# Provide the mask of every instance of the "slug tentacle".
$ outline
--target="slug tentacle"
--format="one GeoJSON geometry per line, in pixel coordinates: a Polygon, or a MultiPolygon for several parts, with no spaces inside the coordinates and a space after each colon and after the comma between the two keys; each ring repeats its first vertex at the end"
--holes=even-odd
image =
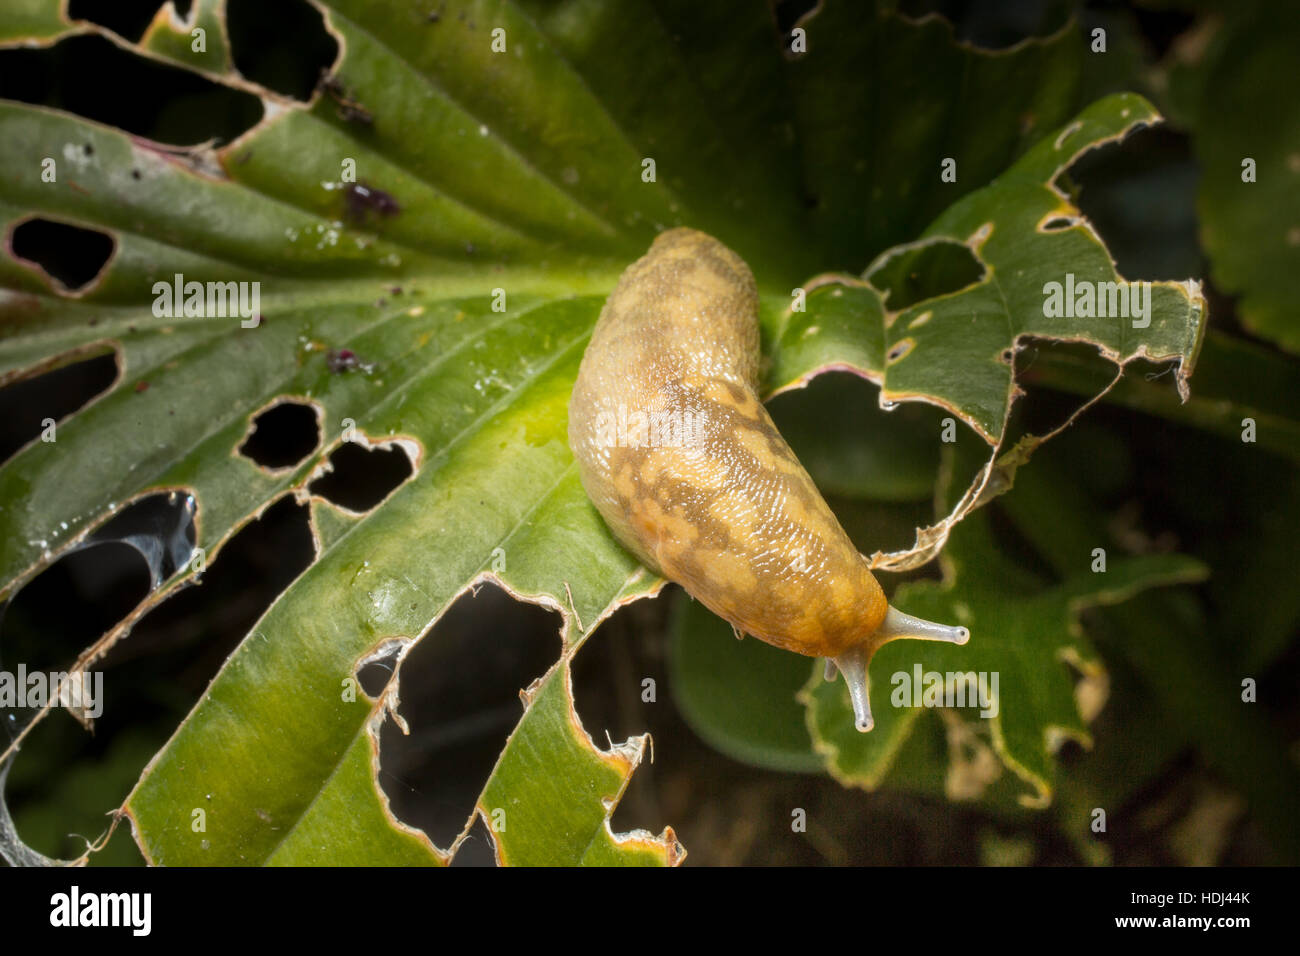
{"type": "Polygon", "coordinates": [[[868,665],[871,653],[865,645],[858,645],[847,650],[834,659],[834,664],[844,676],[849,692],[855,718],[855,727],[861,732],[868,732],[874,727],[874,721],[871,713],[868,692],[868,665]]]}
{"type": "Polygon", "coordinates": [[[585,490],[618,540],[648,568],[682,585],[689,594],[732,625],[737,637],[748,634],[789,651],[829,659],[845,674],[860,731],[871,729],[866,667],[879,645],[902,636],[965,643],[969,632],[921,621],[890,608],[864,557],[858,551],[775,426],[759,398],[758,287],[745,261],[714,238],[682,227],[658,235],[647,254],[626,269],[605,304],[584,355],[569,407],[569,440],[585,490]]]}
{"type": "Polygon", "coordinates": [[[889,641],[901,638],[941,641],[963,645],[968,642],[970,634],[966,627],[942,625],[911,616],[891,606],[876,633],[876,647],[889,641]]]}
{"type": "Polygon", "coordinates": [[[825,680],[834,680],[836,668],[843,673],[848,686],[858,731],[869,732],[874,724],[869,705],[867,678],[870,659],[883,644],[902,638],[940,641],[963,645],[969,641],[969,631],[966,627],[941,625],[909,615],[890,606],[881,624],[868,642],[857,645],[840,655],[826,660],[825,680]]]}

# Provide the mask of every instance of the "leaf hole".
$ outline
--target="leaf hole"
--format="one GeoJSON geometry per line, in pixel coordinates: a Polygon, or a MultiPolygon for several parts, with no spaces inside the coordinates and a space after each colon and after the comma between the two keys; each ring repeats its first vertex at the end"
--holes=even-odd
{"type": "MultiPolygon", "coordinates": [[[[138,42],[164,4],[158,0],[114,0],[110,4],[99,0],[68,0],[67,13],[69,20],[95,23],[132,42],[138,42]]],[[[191,0],[177,0],[178,12],[180,3],[184,2],[186,14],[191,0]]]]}
{"type": "Polygon", "coordinates": [[[1063,231],[1076,225],[1077,221],[1074,218],[1057,216],[1044,223],[1039,227],[1039,231],[1046,233],[1063,231]]]}
{"type": "Polygon", "coordinates": [[[400,445],[368,448],[351,442],[342,445],[329,456],[326,474],[310,483],[309,491],[344,509],[358,513],[369,511],[381,502],[396,488],[410,478],[414,470],[411,460],[400,445]]]}
{"type": "Polygon", "coordinates": [[[401,664],[401,713],[411,732],[406,737],[392,721],[384,723],[380,736],[380,785],[389,798],[391,810],[402,821],[423,830],[439,847],[448,847],[462,831],[511,731],[524,715],[518,692],[553,666],[560,649],[556,638],[560,624],[559,613],[517,600],[495,584],[487,583],[463,593],[408,652],[401,664]]]}
{"type": "MultiPolygon", "coordinates": [[[[671,802],[674,782],[689,776],[701,792],[717,793],[722,804],[736,806],[720,793],[726,790],[731,762],[701,742],[683,715],[675,681],[681,677],[670,662],[669,634],[673,626],[673,605],[686,603],[690,598],[674,584],[669,590],[679,592],[650,601],[638,601],[620,609],[601,625],[597,638],[586,642],[573,659],[571,677],[574,705],[582,725],[600,751],[649,732],[653,740],[609,816],[611,830],[619,834],[643,828],[657,834],[665,825],[676,824],[665,804],[671,802]]],[[[717,621],[731,646],[762,645],[755,637],[737,643],[725,622],[717,621]]],[[[607,810],[614,794],[602,794],[607,810]]]]}
{"type": "Polygon", "coordinates": [[[909,338],[898,341],[887,351],[886,360],[888,364],[896,363],[909,354],[915,344],[914,340],[909,338]]]}
{"type": "Polygon", "coordinates": [[[227,0],[226,15],[232,57],[236,67],[246,79],[303,102],[310,100],[321,75],[331,69],[339,54],[338,42],[326,30],[322,13],[304,0],[282,0],[270,7],[264,0],[227,0]]]}
{"type": "MultiPolygon", "coordinates": [[[[95,721],[95,735],[86,734],[66,713],[52,713],[31,732],[16,760],[7,795],[24,839],[44,854],[71,859],[86,849],[72,834],[97,835],[105,830],[105,812],[123,801],[149,760],[164,744],[272,601],[312,562],[314,552],[305,509],[287,494],[233,536],[201,576],[201,585],[180,590],[149,611],[94,669],[102,673],[102,713],[95,721]]],[[[76,631],[85,636],[104,623],[95,617],[129,613],[126,600],[147,589],[147,574],[138,568],[138,551],[120,544],[107,544],[76,553],[83,563],[69,566],[74,576],[53,579],[38,597],[43,616],[36,638],[44,644],[54,635],[76,631]],[[88,605],[75,596],[88,592],[95,600],[88,605]],[[107,574],[116,583],[94,585],[107,574]]],[[[141,856],[127,833],[124,841],[115,836],[108,848],[95,856],[97,864],[140,864],[141,856]]]]}
{"type": "MultiPolygon", "coordinates": [[[[150,568],[139,550],[122,541],[103,540],[84,545],[64,555],[25,584],[11,599],[0,622],[0,662],[11,673],[20,662],[31,672],[66,671],[86,648],[116,626],[150,593],[150,568]]],[[[34,712],[28,707],[22,717],[7,709],[0,711],[6,724],[14,728],[25,724],[34,712]]]]}
{"type": "Polygon", "coordinates": [[[292,400],[278,400],[253,418],[251,429],[237,451],[261,467],[274,471],[288,469],[300,463],[315,451],[320,441],[319,415],[315,406],[292,400]]]}
{"type": "Polygon", "coordinates": [[[494,841],[483,818],[477,815],[466,838],[461,844],[452,860],[450,865],[454,867],[496,867],[496,862],[494,841]]]}
{"type": "MultiPolygon", "coordinates": [[[[652,601],[638,601],[620,609],[600,625],[600,639],[586,642],[571,664],[571,681],[575,706],[582,723],[599,748],[608,749],[606,735],[618,742],[650,731],[657,740],[672,740],[680,733],[681,717],[677,712],[668,667],[667,636],[670,624],[670,602],[665,597],[652,601]]],[[[644,818],[632,827],[647,826],[644,818]]],[[[636,782],[644,766],[632,778],[636,782]]],[[[686,601],[684,592],[676,597],[686,601]]]]}
{"type": "Polygon", "coordinates": [[[394,676],[403,649],[407,642],[397,639],[388,639],[363,657],[354,672],[363,692],[372,699],[378,699],[394,676]]]}
{"type": "MultiPolygon", "coordinates": [[[[170,491],[136,499],[23,586],[0,613],[0,662],[10,671],[20,664],[31,673],[66,673],[84,652],[130,617],[164,579],[172,577],[194,551],[196,502],[186,491],[170,491]]],[[[106,658],[87,668],[99,689],[82,716],[98,721],[108,706],[106,695],[98,696],[111,683],[102,676],[109,666],[106,658]]],[[[38,705],[0,711],[0,719],[13,739],[42,713],[38,705]]],[[[58,723],[65,719],[52,714],[32,732],[59,735],[58,723]],[[47,730],[52,718],[56,726],[47,730]]],[[[57,533],[51,530],[46,543],[52,549],[58,546],[57,533]]],[[[51,847],[49,852],[67,852],[51,847]]]]}
{"type": "Polygon", "coordinates": [[[966,245],[949,240],[940,240],[903,250],[874,265],[866,280],[884,295],[886,307],[892,312],[897,312],[923,301],[957,292],[981,281],[985,275],[984,266],[966,245]]]}
{"type": "Polygon", "coordinates": [[[57,447],[60,429],[67,418],[110,389],[118,376],[117,352],[108,352],[91,358],[70,359],[67,355],[44,364],[45,371],[37,371],[0,388],[0,465],[26,445],[46,434],[57,447]],[[54,423],[52,428],[46,425],[47,420],[54,423]]]}
{"type": "Polygon", "coordinates": [[[115,684],[139,694],[156,694],[164,682],[168,690],[153,706],[166,709],[159,719],[168,730],[193,707],[231,653],[235,651],[274,600],[312,563],[316,555],[306,507],[298,504],[291,495],[282,496],[230,537],[189,586],[176,592],[152,610],[133,628],[130,638],[114,647],[105,663],[114,669],[115,684]]]}
{"type": "Polygon", "coordinates": [[[1190,138],[1162,126],[1137,129],[1121,141],[1108,143],[1084,154],[1058,176],[1054,186],[1068,196],[1106,246],[1120,276],[1129,281],[1179,280],[1203,273],[1204,263],[1197,239],[1199,228],[1196,217],[1199,170],[1191,151],[1190,138]]]}
{"type": "MultiPolygon", "coordinates": [[[[94,736],[68,711],[57,705],[33,727],[53,683],[69,672],[84,651],[132,612],[149,591],[149,573],[138,552],[124,544],[108,542],[68,553],[24,586],[14,597],[0,617],[0,668],[23,683],[24,697],[0,708],[0,721],[8,732],[0,734],[0,748],[29,730],[12,762],[4,795],[20,840],[38,852],[57,859],[74,859],[86,849],[78,833],[93,838],[106,830],[104,813],[124,799],[131,785],[118,770],[127,749],[135,749],[134,770],[142,769],[153,750],[117,736],[113,726],[121,701],[99,663],[89,667],[80,720],[93,720],[94,736]],[[36,699],[33,675],[39,675],[41,699],[36,699]]],[[[139,855],[126,845],[114,862],[139,862],[139,855]]]]}
{"type": "MultiPolygon", "coordinates": [[[[184,68],[142,56],[122,48],[99,35],[69,36],[48,48],[0,50],[0,75],[5,76],[4,97],[60,110],[158,142],[174,145],[194,145],[210,141],[229,142],[258,123],[264,114],[260,97],[216,82],[184,68]]],[[[75,164],[59,162],[59,182],[79,177],[75,164]]],[[[87,164],[101,161],[86,155],[87,164]]]]}
{"type": "Polygon", "coordinates": [[[114,239],[105,232],[36,217],[19,223],[10,234],[10,248],[15,257],[36,266],[50,278],[57,291],[69,294],[82,292],[99,278],[113,253],[115,245],[114,239]]]}
{"type": "MultiPolygon", "coordinates": [[[[905,403],[888,413],[880,408],[880,387],[849,372],[829,372],[814,377],[805,388],[783,392],[767,404],[772,419],[824,496],[919,504],[922,510],[916,515],[900,513],[900,523],[869,522],[862,530],[868,554],[878,548],[893,550],[912,544],[914,528],[931,518],[934,477],[939,467],[939,451],[932,437],[940,431],[940,409],[920,403],[905,403]]],[[[846,512],[838,513],[852,539],[858,529],[846,512]]],[[[583,658],[589,650],[577,657],[576,670],[581,670],[583,658]]]]}
{"type": "Polygon", "coordinates": [[[196,498],[188,491],[179,489],[145,496],[130,502],[90,535],[89,542],[120,541],[133,547],[143,556],[150,571],[153,587],[158,587],[190,561],[197,539],[195,519],[198,507],[196,498]]]}
{"type": "Polygon", "coordinates": [[[1003,50],[1034,37],[1044,37],[1055,33],[1062,28],[1070,15],[1068,7],[1056,4],[1007,3],[1002,0],[903,0],[899,11],[907,18],[917,20],[937,14],[949,23],[957,41],[986,50],[1003,50]]]}

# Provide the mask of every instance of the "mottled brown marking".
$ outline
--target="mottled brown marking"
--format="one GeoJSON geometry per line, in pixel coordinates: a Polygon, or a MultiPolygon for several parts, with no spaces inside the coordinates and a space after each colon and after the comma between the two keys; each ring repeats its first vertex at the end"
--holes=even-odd
{"type": "Polygon", "coordinates": [[[887,611],[883,592],[757,398],[759,351],[756,284],[743,260],[712,238],[686,228],[661,233],[648,253],[628,268],[606,303],[583,360],[570,405],[570,440],[586,491],[620,541],[650,567],[675,581],[737,628],[778,646],[809,655],[834,656],[869,639],[887,611]],[[593,418],[600,405],[698,416],[703,442],[694,448],[665,447],[613,453],[596,445],[593,418]]]}

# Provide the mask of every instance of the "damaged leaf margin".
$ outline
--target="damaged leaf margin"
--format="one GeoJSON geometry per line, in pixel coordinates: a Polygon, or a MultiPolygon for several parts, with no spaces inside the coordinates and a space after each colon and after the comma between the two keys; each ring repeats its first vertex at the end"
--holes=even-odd
{"type": "Polygon", "coordinates": [[[1129,328],[1126,316],[1107,326],[1094,318],[1082,329],[1067,328],[1058,318],[1045,316],[1043,278],[1059,282],[1078,269],[1081,281],[1126,283],[1100,237],[1056,182],[1081,155],[1162,119],[1151,104],[1135,94],[1118,94],[1096,102],[1058,132],[1043,139],[993,183],[962,198],[936,220],[919,240],[885,251],[858,277],[827,273],[806,282],[807,311],[781,313],[768,397],[802,386],[830,369],[854,372],[880,386],[880,404],[887,409],[900,402],[919,401],[938,406],[968,424],[991,448],[989,459],[945,518],[917,532],[915,544],[907,550],[871,555],[872,568],[902,572],[925,564],[939,553],[954,528],[967,514],[1010,487],[1016,470],[1038,446],[1066,428],[1117,384],[1133,360],[1176,363],[1176,386],[1184,403],[1205,331],[1206,305],[1198,280],[1140,283],[1148,288],[1148,329],[1129,328]],[[1088,343],[1117,368],[1114,379],[1047,436],[1025,436],[1011,450],[1003,447],[1012,407],[1021,394],[1013,375],[1013,355],[1033,339],[1088,343]],[[890,312],[886,293],[872,286],[870,278],[894,257],[939,242],[964,244],[984,270],[982,278],[962,288],[890,312]],[[982,329],[959,338],[946,333],[956,322],[984,323],[982,329]],[[915,354],[943,351],[917,372],[915,354]],[[1064,219],[1068,228],[1044,232],[1043,224],[1064,219]],[[1033,236],[1031,250],[1014,244],[1014,236],[1033,236]],[[1005,334],[988,331],[988,326],[1004,322],[1005,334]],[[1002,246],[1000,233],[1013,238],[1002,246]]]}
{"type": "Polygon", "coordinates": [[[570,649],[550,671],[520,694],[525,708],[524,717],[511,734],[475,809],[495,841],[498,865],[629,865],[678,866],[687,855],[670,826],[657,836],[641,829],[617,835],[609,821],[646,749],[653,746],[647,733],[601,751],[582,726],[574,705],[570,665],[574,649],[570,649]]]}
{"type": "MultiPolygon", "coordinates": [[[[275,866],[359,866],[374,865],[440,866],[449,864],[452,854],[436,847],[424,832],[403,823],[392,814],[387,796],[377,784],[380,767],[379,733],[386,719],[392,715],[405,732],[405,725],[398,714],[398,683],[392,679],[373,703],[354,740],[340,756],[335,769],[306,812],[286,825],[284,833],[272,852],[258,863],[275,866]]],[[[130,822],[133,837],[150,865],[166,863],[137,821],[128,800],[117,813],[130,822]]],[[[199,864],[208,845],[201,832],[189,834],[199,847],[199,864]]],[[[260,807],[234,809],[268,821],[269,813],[260,807]]],[[[179,816],[182,830],[192,830],[193,811],[179,816]]],[[[214,804],[210,800],[196,809],[215,814],[226,808],[214,804]]],[[[141,776],[147,776],[153,765],[152,760],[141,776]]]]}
{"type": "MultiPolygon", "coordinates": [[[[879,651],[876,674],[911,673],[913,667],[945,674],[1001,672],[993,716],[973,723],[961,712],[940,708],[941,716],[988,728],[977,732],[1027,789],[1015,797],[1022,806],[1036,810],[1051,804],[1055,786],[1053,757],[1067,739],[1092,747],[1087,722],[1096,715],[1096,707],[1082,707],[1077,684],[1072,690],[1067,668],[1075,670],[1084,684],[1104,682],[1105,667],[1080,626],[1079,615],[1089,608],[1122,604],[1149,589],[1204,580],[1209,570],[1197,560],[1179,555],[1149,555],[1114,560],[1102,580],[1089,572],[1026,594],[1009,570],[979,563],[977,546],[988,546],[986,521],[981,513],[956,533],[957,547],[940,555],[943,581],[904,583],[895,595],[899,606],[908,613],[960,621],[984,640],[958,648],[901,641],[879,651]],[[1014,603],[1022,610],[1013,617],[989,612],[1014,603]],[[1040,646],[1047,635],[1051,646],[1040,646]]],[[[850,705],[841,685],[826,683],[816,667],[797,697],[805,706],[805,720],[815,751],[823,757],[828,772],[843,785],[872,791],[887,780],[925,707],[892,707],[890,680],[871,684],[877,727],[868,736],[853,731],[850,705]]],[[[949,785],[956,764],[949,763],[949,785]]]]}
{"type": "MultiPolygon", "coordinates": [[[[91,20],[70,19],[67,0],[8,0],[0,36],[0,46],[34,48],[51,46],[71,36],[99,36],[127,52],[167,65],[182,67],[222,85],[249,93],[261,99],[266,113],[263,123],[278,111],[277,107],[308,105],[243,77],[234,66],[226,20],[226,0],[191,0],[188,16],[180,16],[173,0],[162,2],[139,40],[132,41],[103,25],[91,20]],[[194,51],[194,29],[203,29],[204,52],[194,51]]],[[[342,46],[342,39],[330,22],[326,11],[312,0],[307,0],[324,18],[323,28],[342,46]]],[[[341,54],[331,68],[337,67],[341,54]]]]}
{"type": "MultiPolygon", "coordinates": [[[[273,119],[291,117],[302,110],[303,105],[295,101],[291,102],[287,101],[281,102],[281,99],[258,87],[249,91],[261,96],[266,110],[266,114],[261,121],[253,126],[240,140],[218,153],[209,147],[196,147],[192,149],[179,148],[174,150],[158,147],[153,147],[154,151],[173,161],[178,165],[183,165],[187,171],[212,178],[225,180],[227,178],[217,159],[218,156],[227,157],[232,156],[236,145],[249,143],[257,136],[261,136],[270,126],[273,119]],[[286,104],[290,105],[289,109],[281,108],[286,104]]],[[[151,51],[141,50],[139,46],[132,44],[128,45],[122,42],[118,44],[130,49],[134,52],[146,55],[161,55],[158,50],[151,51]]],[[[150,595],[149,602],[150,606],[173,592],[167,588],[150,595]]],[[[569,602],[575,621],[579,621],[577,608],[573,606],[572,594],[568,590],[568,586],[566,581],[564,589],[569,595],[569,602]]],[[[545,590],[534,592],[536,593],[558,593],[553,591],[553,583],[545,590]]],[[[258,636],[259,632],[255,629],[246,644],[251,642],[258,636]]],[[[331,14],[326,14],[326,27],[330,29],[331,14]]],[[[566,642],[568,633],[567,614],[565,614],[566,623],[564,630],[566,642]]],[[[322,551],[326,550],[328,546],[324,548],[318,548],[317,561],[320,560],[322,551]]],[[[271,502],[267,501],[254,515],[259,514],[271,502]]],[[[230,83],[230,77],[222,77],[222,81],[230,85],[238,85],[230,83]]],[[[631,577],[635,579],[640,572],[633,572],[631,577]]],[[[588,283],[593,286],[600,286],[601,282],[588,283]]],[[[211,9],[210,4],[203,4],[204,9],[211,9]]],[[[648,582],[652,588],[657,589],[658,585],[648,582]]],[[[198,8],[201,0],[196,0],[195,8],[198,8]]],[[[88,26],[84,28],[78,27],[77,30],[92,29],[88,26]]],[[[339,536],[347,535],[347,531],[343,530],[339,536]]],[[[585,595],[579,594],[580,603],[585,595]]],[[[228,534],[222,538],[223,542],[230,535],[228,534]]],[[[628,594],[629,589],[625,588],[623,593],[628,594]]],[[[140,143],[137,139],[136,144],[144,148],[140,143]]],[[[647,583],[643,578],[642,580],[643,585],[647,583]]],[[[141,608],[141,613],[148,608],[141,608]]],[[[193,68],[194,64],[186,63],[193,68]]],[[[579,622],[579,629],[582,630],[582,626],[579,622]]],[[[313,507],[313,515],[317,509],[313,507]]],[[[278,500],[278,495],[272,500],[278,500]]],[[[218,548],[213,548],[214,554],[218,548]]],[[[146,35],[154,35],[151,27],[151,34],[146,35]]],[[[115,385],[111,392],[118,387],[115,385]]],[[[561,609],[562,615],[565,610],[561,609]]],[[[98,28],[94,30],[99,33],[98,28]]],[[[578,498],[583,501],[585,505],[585,500],[578,498]]],[[[417,265],[422,264],[417,261],[417,265]]],[[[418,473],[418,463],[416,467],[418,473]]],[[[421,472],[421,477],[425,476],[421,472]]],[[[330,544],[335,543],[331,540],[330,544]]]]}

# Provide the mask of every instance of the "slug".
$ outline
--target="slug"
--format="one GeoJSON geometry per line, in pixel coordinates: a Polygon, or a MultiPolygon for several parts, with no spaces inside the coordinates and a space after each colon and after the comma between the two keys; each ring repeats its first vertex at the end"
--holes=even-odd
{"type": "Polygon", "coordinates": [[[747,263],[716,239],[686,227],[660,233],[646,254],[625,270],[603,307],[583,357],[569,405],[568,437],[585,490],[617,539],[648,568],[673,581],[731,625],[739,638],[749,634],[783,649],[827,660],[827,679],[842,672],[848,686],[858,731],[872,729],[866,667],[879,646],[901,637],[967,643],[969,630],[927,622],[890,607],[864,556],[858,552],[758,399],[760,350],[757,286],[747,263]]]}

